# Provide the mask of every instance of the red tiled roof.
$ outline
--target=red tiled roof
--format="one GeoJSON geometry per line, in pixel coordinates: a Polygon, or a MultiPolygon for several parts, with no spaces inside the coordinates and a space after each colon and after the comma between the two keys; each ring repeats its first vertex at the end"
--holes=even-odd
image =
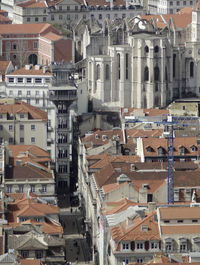
{"type": "Polygon", "coordinates": [[[7,23],[12,23],[12,22],[9,18],[4,16],[5,15],[0,14],[0,24],[7,23]]]}
{"type": "Polygon", "coordinates": [[[48,68],[45,72],[44,74],[43,69],[41,66],[39,70],[36,70],[34,66],[31,66],[29,70],[26,69],[26,67],[21,68],[14,71],[8,74],[7,75],[7,76],[20,75],[36,76],[52,76],[52,74],[48,68]]]}
{"type": "Polygon", "coordinates": [[[9,65],[10,61],[8,61],[0,60],[0,75],[4,76],[3,77],[3,81],[5,79],[5,75],[9,65]]]}
{"type": "Polygon", "coordinates": [[[28,113],[29,115],[29,119],[41,119],[45,121],[49,120],[46,112],[41,110],[38,108],[21,101],[20,101],[14,104],[0,104],[0,113],[6,113],[15,115],[19,113],[28,113]]]}
{"type": "Polygon", "coordinates": [[[38,0],[40,1],[36,0],[30,0],[22,3],[20,3],[16,5],[24,8],[45,8],[47,7],[46,2],[45,0],[38,0]]]}
{"type": "MultiPolygon", "coordinates": [[[[146,109],[128,108],[122,108],[121,111],[123,117],[127,116],[131,116],[132,114],[134,117],[134,112],[136,113],[140,113],[146,116],[161,116],[169,114],[169,110],[161,109],[156,109],[152,108],[146,109]]],[[[141,115],[140,115],[138,116],[143,116],[141,115]]]]}
{"type": "Polygon", "coordinates": [[[119,129],[114,130],[107,130],[105,131],[97,130],[90,135],[86,136],[82,138],[81,139],[81,140],[83,144],[87,144],[88,143],[93,145],[94,146],[99,146],[107,144],[109,141],[113,139],[113,137],[117,137],[120,142],[124,141],[123,140],[123,136],[122,131],[121,129],[119,129]]]}
{"type": "Polygon", "coordinates": [[[200,225],[192,225],[194,224],[188,225],[184,225],[180,224],[182,225],[175,225],[165,226],[161,226],[161,234],[166,235],[174,234],[172,235],[180,234],[181,236],[185,234],[189,234],[193,235],[200,236],[200,225]]]}
{"type": "Polygon", "coordinates": [[[9,145],[9,150],[13,151],[12,152],[12,156],[15,157],[19,156],[18,155],[27,153],[31,156],[35,158],[49,158],[50,156],[49,152],[48,152],[37,146],[33,145],[9,145]]]}
{"type": "Polygon", "coordinates": [[[31,223],[37,225],[41,225],[42,227],[42,231],[47,234],[56,234],[63,233],[63,231],[62,227],[59,223],[55,224],[50,221],[46,219],[45,220],[44,222],[37,222],[33,220],[28,220],[24,222],[19,223],[17,217],[36,217],[41,216],[46,217],[46,216],[59,213],[59,210],[57,206],[47,205],[49,204],[38,203],[35,199],[31,198],[24,198],[24,199],[13,201],[15,202],[9,203],[8,204],[8,212],[6,213],[6,217],[8,221],[8,225],[5,227],[13,227],[13,228],[17,227],[26,222],[27,223],[31,223]]]}
{"type": "Polygon", "coordinates": [[[20,259],[21,265],[42,265],[43,263],[42,264],[40,260],[32,259],[20,259]]]}
{"type": "Polygon", "coordinates": [[[171,19],[174,23],[177,28],[185,28],[189,25],[191,24],[192,20],[192,10],[191,8],[191,12],[184,12],[186,13],[179,12],[175,14],[171,14],[153,15],[142,15],[141,18],[146,20],[149,21],[153,19],[154,19],[155,23],[156,23],[158,28],[163,28],[167,26],[171,19]]]}
{"type": "Polygon", "coordinates": [[[182,219],[180,220],[187,219],[200,219],[200,208],[192,207],[168,207],[164,208],[164,207],[159,209],[160,212],[160,216],[161,220],[174,220],[182,219]]]}
{"type": "MultiPolygon", "coordinates": [[[[186,149],[186,153],[185,151],[184,156],[198,156],[199,152],[197,144],[197,140],[196,137],[177,137],[175,138],[174,139],[174,156],[180,156],[180,150],[178,150],[182,147],[185,147],[186,149]],[[195,151],[191,151],[191,147],[193,147],[194,146],[198,149],[195,151]]],[[[165,156],[167,152],[167,139],[165,138],[144,138],[142,139],[143,143],[143,148],[144,156],[149,157],[151,156],[152,157],[158,156],[158,148],[161,147],[163,148],[165,152],[163,155],[165,156]],[[152,149],[152,151],[148,152],[147,149],[149,147],[153,148],[152,149]]]]}
{"type": "Polygon", "coordinates": [[[113,240],[118,241],[122,240],[126,241],[143,240],[159,240],[160,238],[158,224],[155,220],[154,222],[154,217],[155,213],[153,212],[154,213],[149,213],[142,219],[139,217],[133,219],[133,225],[127,227],[126,222],[124,222],[112,228],[111,229],[111,235],[113,239],[113,240]],[[144,225],[148,227],[147,231],[142,231],[142,226],[144,225]]]}
{"type": "Polygon", "coordinates": [[[102,210],[103,214],[106,215],[110,215],[124,211],[131,206],[134,206],[139,204],[134,202],[133,202],[127,199],[128,198],[124,198],[116,202],[107,202],[106,201],[105,206],[102,210]]]}
{"type": "Polygon", "coordinates": [[[43,35],[44,38],[54,41],[56,41],[62,38],[61,36],[52,32],[48,32],[47,34],[43,35]]]}
{"type": "Polygon", "coordinates": [[[50,24],[46,23],[38,23],[36,24],[0,24],[0,34],[35,34],[39,34],[46,33],[46,30],[49,29],[53,28],[50,24]]]}

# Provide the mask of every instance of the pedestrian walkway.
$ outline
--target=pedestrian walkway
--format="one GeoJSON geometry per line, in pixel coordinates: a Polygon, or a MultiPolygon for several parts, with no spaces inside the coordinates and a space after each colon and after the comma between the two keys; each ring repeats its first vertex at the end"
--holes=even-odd
{"type": "Polygon", "coordinates": [[[64,237],[66,244],[66,261],[68,262],[72,262],[73,265],[76,264],[80,264],[86,265],[84,264],[89,264],[93,265],[93,264],[91,260],[92,255],[91,252],[92,252],[90,246],[88,245],[88,241],[86,238],[84,220],[80,212],[77,207],[67,207],[69,208],[60,209],[60,221],[63,227],[64,231],[64,237]]]}

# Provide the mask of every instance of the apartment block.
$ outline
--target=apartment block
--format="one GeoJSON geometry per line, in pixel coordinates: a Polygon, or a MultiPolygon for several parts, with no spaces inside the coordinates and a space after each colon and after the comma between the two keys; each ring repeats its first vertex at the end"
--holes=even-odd
{"type": "Polygon", "coordinates": [[[124,0],[122,1],[110,1],[112,2],[102,1],[97,3],[94,1],[88,1],[88,2],[72,0],[68,1],[65,0],[61,2],[55,1],[46,1],[42,0],[38,2],[37,0],[33,1],[32,0],[21,3],[15,4],[13,7],[13,21],[15,24],[36,23],[42,23],[46,22],[51,23],[61,24],[65,23],[66,26],[71,29],[81,20],[95,19],[102,23],[105,19],[124,18],[131,18],[135,16],[143,13],[145,8],[145,4],[141,0],[129,1],[124,0]]]}
{"type": "Polygon", "coordinates": [[[55,190],[55,178],[53,170],[51,170],[50,165],[51,159],[49,153],[37,146],[33,145],[10,145],[6,147],[6,153],[7,159],[5,167],[5,178],[4,185],[6,193],[17,193],[21,194],[23,193],[27,194],[31,193],[36,195],[46,201],[50,203],[56,203],[55,190]]]}
{"type": "Polygon", "coordinates": [[[72,41],[64,38],[60,35],[59,31],[49,24],[45,23],[40,23],[38,24],[22,24],[0,25],[1,39],[1,56],[7,60],[11,60],[13,64],[21,68],[26,64],[34,64],[32,65],[41,64],[49,64],[52,62],[59,61],[63,60],[68,62],[72,60],[72,41]]]}
{"type": "Polygon", "coordinates": [[[0,108],[0,139],[1,143],[6,140],[9,144],[22,144],[29,145],[31,144],[39,146],[46,150],[47,126],[47,113],[37,108],[23,102],[21,101],[9,100],[5,100],[1,101],[0,108]]]}
{"type": "Polygon", "coordinates": [[[34,65],[25,65],[25,67],[11,72],[11,73],[6,75],[5,81],[4,92],[7,97],[12,98],[17,98],[21,100],[46,112],[48,116],[47,129],[47,140],[43,139],[46,143],[47,149],[50,153],[54,162],[55,159],[55,123],[55,107],[53,103],[49,99],[49,87],[52,81],[53,77],[50,67],[38,65],[32,66],[34,65]]]}

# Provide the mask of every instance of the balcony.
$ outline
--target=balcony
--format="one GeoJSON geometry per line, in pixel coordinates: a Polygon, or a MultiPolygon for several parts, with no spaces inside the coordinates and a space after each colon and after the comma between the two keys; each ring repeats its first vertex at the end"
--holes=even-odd
{"type": "Polygon", "coordinates": [[[49,98],[51,101],[62,100],[62,101],[66,100],[73,101],[77,99],[77,94],[76,90],[66,91],[62,91],[63,90],[59,91],[56,91],[56,93],[53,91],[50,92],[49,98]],[[63,93],[60,93],[61,92],[63,93]]]}

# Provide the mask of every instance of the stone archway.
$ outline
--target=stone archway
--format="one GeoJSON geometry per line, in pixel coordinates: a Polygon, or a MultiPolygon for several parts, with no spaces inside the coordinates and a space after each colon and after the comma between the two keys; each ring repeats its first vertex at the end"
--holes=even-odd
{"type": "Polygon", "coordinates": [[[30,54],[28,58],[28,63],[31,64],[36,65],[38,62],[38,58],[36,54],[30,54]]]}

